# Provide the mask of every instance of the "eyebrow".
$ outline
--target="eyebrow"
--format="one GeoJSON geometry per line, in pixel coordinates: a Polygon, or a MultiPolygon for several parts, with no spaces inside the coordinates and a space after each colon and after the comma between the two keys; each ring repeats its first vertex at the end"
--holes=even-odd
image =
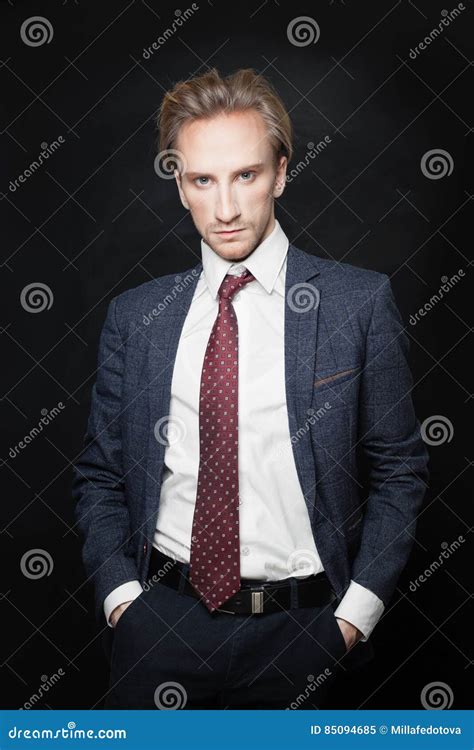
{"type": "MultiPolygon", "coordinates": [[[[245,166],[236,170],[232,174],[232,176],[245,172],[252,170],[261,170],[265,166],[261,163],[256,163],[256,164],[245,166]]],[[[193,179],[197,177],[214,177],[214,175],[204,171],[200,172],[196,172],[186,171],[184,176],[189,179],[193,179]]]]}

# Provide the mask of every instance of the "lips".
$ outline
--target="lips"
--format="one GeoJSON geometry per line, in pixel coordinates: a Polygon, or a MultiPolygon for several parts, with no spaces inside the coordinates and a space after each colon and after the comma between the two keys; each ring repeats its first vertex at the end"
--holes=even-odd
{"type": "Polygon", "coordinates": [[[238,233],[239,232],[244,230],[242,229],[238,229],[234,230],[226,230],[217,232],[217,234],[225,236],[231,236],[238,233]]]}

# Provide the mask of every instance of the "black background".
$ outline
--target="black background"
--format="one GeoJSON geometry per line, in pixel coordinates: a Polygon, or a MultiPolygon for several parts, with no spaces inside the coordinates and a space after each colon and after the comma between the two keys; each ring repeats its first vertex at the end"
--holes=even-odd
{"type": "Polygon", "coordinates": [[[439,23],[444,6],[438,2],[274,2],[199,2],[199,10],[148,60],[142,54],[172,22],[177,6],[160,2],[11,2],[1,5],[1,117],[3,296],[10,303],[3,330],[5,373],[3,408],[2,553],[3,628],[2,651],[4,708],[21,708],[43,681],[61,668],[65,675],[36,708],[98,708],[107,686],[107,668],[93,616],[92,597],[82,567],[71,493],[72,463],[81,448],[95,375],[98,339],[108,302],[119,293],[165,273],[182,273],[200,260],[200,241],[191,219],[179,202],[176,185],[155,174],[156,114],[165,91],[177,81],[215,66],[224,74],[246,66],[264,73],[275,85],[290,112],[295,131],[293,168],[307,153],[308,145],[330,136],[331,142],[287,187],[275,211],[291,242],[308,252],[389,274],[410,341],[415,406],[420,422],[440,415],[452,425],[451,438],[430,447],[430,484],[420,516],[412,557],[393,599],[371,637],[379,658],[364,672],[342,680],[330,708],[421,708],[420,693],[432,681],[446,682],[454,697],[452,708],[468,708],[466,684],[472,675],[467,622],[469,598],[468,555],[465,543],[414,594],[408,584],[438,558],[444,542],[470,538],[468,511],[471,428],[464,416],[469,404],[471,376],[468,279],[472,213],[472,167],[468,169],[468,144],[472,134],[468,108],[472,96],[472,12],[470,5],[414,60],[408,54],[439,23]],[[22,21],[35,15],[47,17],[55,32],[49,44],[28,47],[19,36],[22,21]],[[288,41],[287,24],[302,14],[312,16],[321,28],[318,43],[298,47],[288,41]],[[34,314],[24,309],[19,298],[23,289],[36,281],[48,285],[55,299],[49,310],[34,314]],[[419,167],[422,156],[433,148],[448,151],[454,166],[451,176],[430,180],[419,167]],[[49,575],[30,580],[21,573],[21,556],[36,548],[47,551],[53,562],[49,575]],[[42,434],[12,459],[8,453],[39,421],[42,409],[50,410],[61,401],[66,406],[42,434]],[[66,142],[14,192],[8,185],[59,135],[66,142]],[[459,268],[467,275],[414,326],[408,321],[459,268]]]}

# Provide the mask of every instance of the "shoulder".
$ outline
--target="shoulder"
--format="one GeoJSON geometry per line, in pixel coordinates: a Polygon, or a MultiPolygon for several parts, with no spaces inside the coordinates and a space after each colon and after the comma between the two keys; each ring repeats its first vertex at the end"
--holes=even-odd
{"type": "Polygon", "coordinates": [[[307,252],[291,245],[293,251],[300,256],[304,256],[306,264],[312,264],[318,275],[315,284],[324,288],[332,293],[338,293],[363,292],[371,294],[390,285],[390,279],[387,274],[353,265],[349,263],[324,258],[307,252]]]}
{"type": "Polygon", "coordinates": [[[135,287],[129,289],[112,298],[111,305],[114,309],[117,320],[122,321],[132,318],[137,320],[153,314],[157,307],[168,304],[170,300],[192,284],[196,282],[201,273],[201,268],[199,263],[198,265],[185,271],[168,274],[154,278],[135,287]]]}
{"type": "Polygon", "coordinates": [[[382,326],[387,319],[397,320],[400,325],[400,316],[393,293],[390,277],[386,274],[370,269],[362,268],[349,263],[326,259],[303,251],[291,246],[295,264],[304,268],[306,278],[318,290],[322,304],[323,314],[335,316],[339,315],[353,321],[357,320],[361,330],[368,330],[376,321],[382,326]]]}

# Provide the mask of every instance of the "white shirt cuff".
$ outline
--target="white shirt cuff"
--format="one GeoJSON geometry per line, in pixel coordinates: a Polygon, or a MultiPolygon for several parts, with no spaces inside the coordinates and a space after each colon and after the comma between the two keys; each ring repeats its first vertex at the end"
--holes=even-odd
{"type": "Polygon", "coordinates": [[[372,632],[376,624],[380,618],[385,608],[383,602],[370,590],[351,580],[350,584],[347,591],[334,613],[336,617],[346,620],[359,629],[363,634],[362,641],[366,641],[372,632]]]}
{"type": "Polygon", "coordinates": [[[112,627],[111,623],[109,621],[110,616],[114,609],[121,604],[135,599],[142,593],[143,589],[139,581],[137,580],[132,580],[117,587],[108,595],[104,601],[104,612],[107,624],[112,627]]]}

